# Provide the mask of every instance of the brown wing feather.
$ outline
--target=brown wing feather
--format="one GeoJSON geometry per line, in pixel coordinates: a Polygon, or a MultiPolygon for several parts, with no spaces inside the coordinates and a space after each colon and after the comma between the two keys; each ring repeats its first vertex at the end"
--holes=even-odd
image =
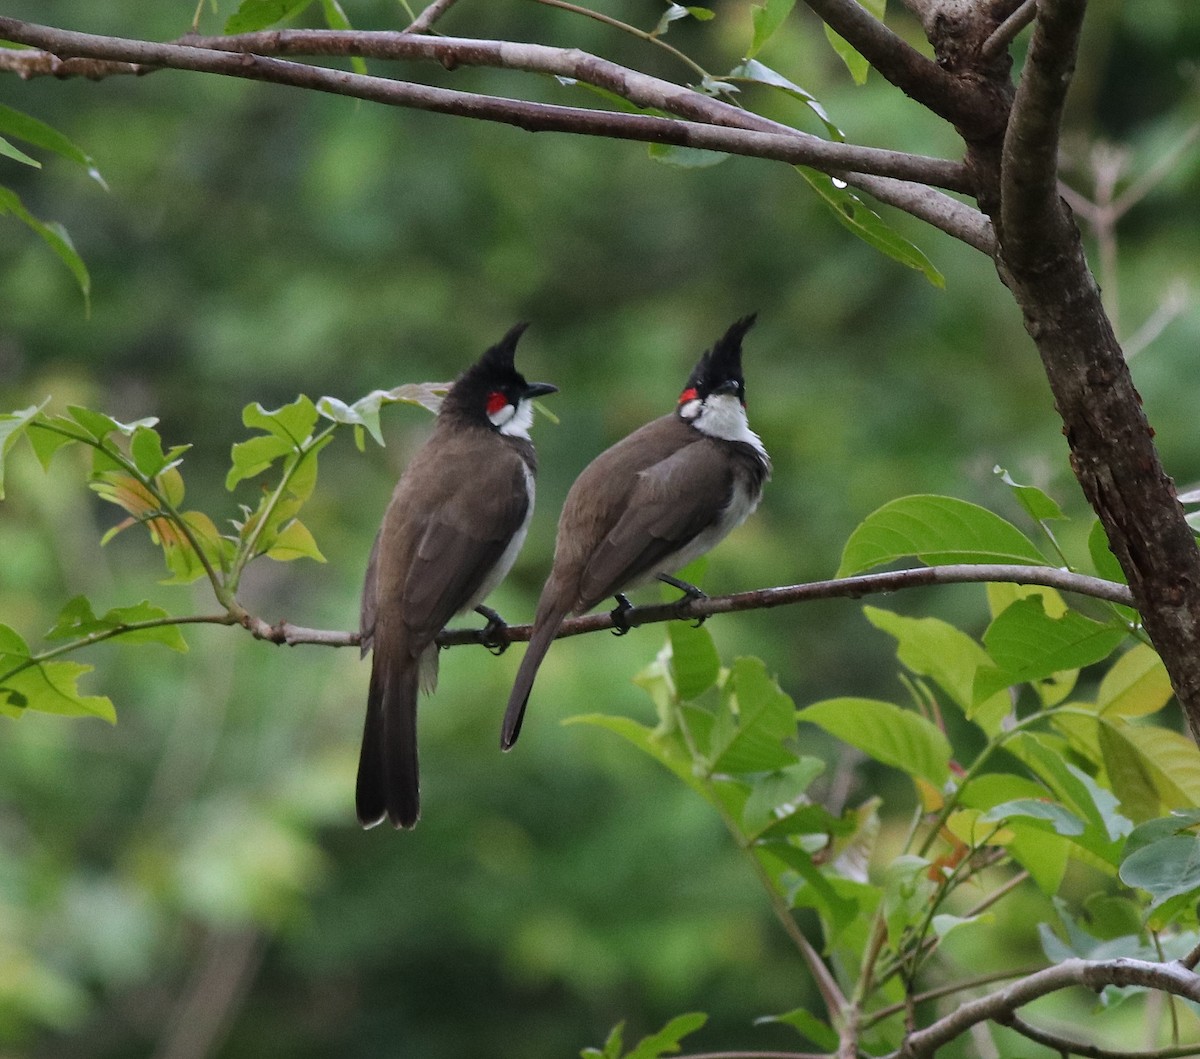
{"type": "Polygon", "coordinates": [[[711,525],[731,496],[733,477],[729,466],[705,439],[700,439],[639,473],[623,513],[597,547],[581,578],[579,596],[585,608],[637,581],[711,525]]]}
{"type": "Polygon", "coordinates": [[[445,435],[435,454],[438,458],[414,459],[398,485],[383,524],[377,578],[376,612],[404,626],[413,653],[417,654],[478,591],[526,517],[530,505],[526,488],[526,464],[519,451],[485,432],[460,432],[445,435]],[[461,476],[464,467],[487,467],[488,488],[464,491],[461,476]]]}

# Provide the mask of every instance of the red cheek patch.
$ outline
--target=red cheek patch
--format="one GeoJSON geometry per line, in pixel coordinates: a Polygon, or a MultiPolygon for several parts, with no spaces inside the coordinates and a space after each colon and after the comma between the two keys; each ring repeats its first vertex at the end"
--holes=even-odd
{"type": "Polygon", "coordinates": [[[697,399],[698,393],[696,389],[689,387],[682,392],[678,400],[679,405],[697,399]]]}
{"type": "Polygon", "coordinates": [[[509,403],[507,398],[502,392],[496,391],[489,394],[487,399],[486,408],[488,415],[494,415],[501,411],[509,403]]]}

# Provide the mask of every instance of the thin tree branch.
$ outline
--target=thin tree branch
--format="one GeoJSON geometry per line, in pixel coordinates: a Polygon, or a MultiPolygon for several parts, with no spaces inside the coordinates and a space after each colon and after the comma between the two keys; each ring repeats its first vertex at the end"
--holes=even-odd
{"type": "Polygon", "coordinates": [[[1037,0],[1024,0],[1020,7],[1007,17],[985,41],[980,50],[981,56],[986,59],[993,58],[1008,47],[1019,33],[1034,20],[1037,9],[1037,0]]]}
{"type": "Polygon", "coordinates": [[[979,1023],[988,1020],[1002,1021],[1018,1008],[1050,993],[1074,986],[1098,991],[1109,985],[1122,986],[1141,986],[1200,1001],[1200,977],[1177,963],[1163,964],[1127,958],[1101,961],[1070,958],[1060,963],[1030,975],[985,997],[965,1002],[949,1015],[909,1035],[902,1047],[889,1055],[886,1059],[923,1059],[979,1023]]]}
{"type": "Polygon", "coordinates": [[[441,18],[454,4],[457,0],[433,0],[407,28],[404,32],[412,34],[421,34],[430,32],[433,24],[441,18]]]}
{"type": "Polygon", "coordinates": [[[901,210],[962,241],[989,256],[993,256],[996,250],[995,234],[991,223],[985,214],[933,188],[912,182],[854,173],[836,173],[832,175],[865,192],[881,202],[901,210]]]}
{"type": "Polygon", "coordinates": [[[853,0],[805,0],[809,7],[833,30],[848,41],[883,77],[917,102],[957,126],[974,124],[979,118],[979,101],[971,87],[943,69],[931,59],[924,56],[853,0]]]}
{"type": "MultiPolygon", "coordinates": [[[[996,971],[933,988],[915,995],[911,999],[911,1004],[920,1004],[997,982],[1023,977],[1038,971],[1040,967],[996,971]]],[[[864,1029],[903,1011],[908,1007],[910,1001],[904,1000],[870,1012],[863,1025],[864,1029]]]]}
{"type": "MultiPolygon", "coordinates": [[[[1045,586],[1127,606],[1133,601],[1126,586],[1054,568],[1029,566],[952,564],[872,574],[669,603],[638,606],[624,612],[622,623],[634,627],[674,620],[693,620],[718,614],[773,608],[817,599],[852,598],[930,585],[999,582],[1045,586]]],[[[304,628],[283,620],[273,625],[249,615],[246,619],[218,618],[196,619],[244,625],[256,638],[282,645],[312,644],[337,647],[359,646],[358,633],[304,628]]],[[[557,638],[566,638],[616,628],[610,613],[596,613],[564,621],[557,638]]],[[[436,639],[442,648],[482,643],[479,629],[445,629],[436,639]]],[[[510,625],[497,634],[497,647],[530,640],[532,625],[510,625]]]]}
{"type": "MultiPolygon", "coordinates": [[[[63,31],[0,16],[0,37],[50,50],[62,58],[80,56],[224,75],[332,93],[386,104],[509,124],[531,131],[556,131],[697,148],[812,166],[823,171],[848,170],[933,184],[950,190],[969,191],[971,183],[962,163],[830,142],[800,133],[761,132],[644,115],[576,108],[480,95],[295,63],[248,53],[234,54],[189,45],[157,43],[63,31]]],[[[409,37],[436,46],[445,38],[409,37]]],[[[501,48],[519,51],[529,46],[501,44],[501,48]]]]}
{"type": "Polygon", "coordinates": [[[996,1020],[1029,1039],[1066,1055],[1077,1055],[1086,1059],[1184,1059],[1197,1054],[1197,1045],[1170,1046],[1155,1050],[1133,1052],[1127,1049],[1113,1050],[1075,1039],[1032,1025],[1016,1014],[1010,1014],[996,1020]]]}

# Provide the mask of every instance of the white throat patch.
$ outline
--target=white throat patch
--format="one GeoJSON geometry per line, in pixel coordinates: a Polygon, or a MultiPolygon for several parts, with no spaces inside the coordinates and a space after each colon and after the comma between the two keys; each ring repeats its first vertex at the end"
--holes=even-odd
{"type": "Polygon", "coordinates": [[[502,435],[530,440],[529,432],[533,421],[534,412],[531,401],[527,399],[521,399],[515,407],[511,404],[507,404],[497,412],[487,417],[502,435]]]}
{"type": "Polygon", "coordinates": [[[702,404],[698,401],[690,402],[682,408],[681,412],[696,429],[711,437],[748,444],[761,454],[765,456],[765,449],[758,435],[749,428],[746,412],[739,398],[732,394],[712,394],[702,404]],[[692,410],[689,406],[699,404],[698,410],[692,410]]]}

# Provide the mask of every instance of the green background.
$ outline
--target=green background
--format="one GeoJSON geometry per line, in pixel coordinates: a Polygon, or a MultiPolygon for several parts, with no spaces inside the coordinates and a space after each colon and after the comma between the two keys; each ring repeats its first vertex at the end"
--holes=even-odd
{"type": "MultiPolygon", "coordinates": [[[[300,393],[352,400],[376,388],[451,377],[517,320],[531,320],[518,357],[525,374],[561,386],[534,429],[541,460],[538,508],[519,564],[491,601],[512,621],[527,620],[551,557],[556,514],[574,476],[602,448],[671,406],[697,355],[739,315],[760,312],[745,349],[750,416],[776,463],[760,512],[711,556],[704,587],[723,592],[830,577],[852,527],[880,504],[910,492],[952,493],[1021,520],[992,467],[999,463],[1084,516],[1034,348],[989,259],[890,210],[884,215],[946,274],[944,291],[851,238],[787,166],[744,158],[697,170],[656,164],[641,145],[540,134],[232,80],[169,71],[102,82],[0,79],[0,101],[57,126],[95,157],[109,191],[54,157],[40,173],[0,158],[0,176],[39,218],[64,222],[93,276],[90,316],[64,267],[24,227],[0,226],[0,394],[4,408],[81,402],[125,420],[156,415],[167,444],[193,442],[183,467],[190,505],[227,519],[255,500],[253,482],[230,497],[221,486],[244,403],[278,406],[300,393]]],[[[421,712],[424,819],[411,835],[357,829],[351,799],[368,668],[350,650],[270,647],[228,628],[188,631],[190,653],[96,647],[86,688],[115,700],[119,725],[35,715],[0,723],[0,1056],[564,1056],[596,1043],[623,1017],[633,1040],[686,1009],[712,1013],[696,1047],[796,1048],[791,1030],[750,1025],[754,1017],[817,1002],[747,869],[710,813],[670,777],[604,733],[558,722],[591,710],[653,718],[649,702],[629,680],[663,645],[662,627],[624,637],[592,636],[558,644],[542,669],[520,745],[508,756],[496,749],[500,716],[519,657],[460,647],[443,658],[441,688],[421,712]]],[[[96,547],[118,515],[82,487],[86,466],[65,453],[45,475],[26,451],[14,463],[0,515],[0,618],[36,643],[65,599],[84,592],[98,610],[148,597],[175,612],[213,610],[204,590],[160,587],[161,559],[137,532],[96,547]]],[[[1122,143],[1134,173],[1163,157],[1197,119],[1194,64],[1200,25],[1175,3],[1094,3],[1072,100],[1064,169],[1083,192],[1096,141],[1122,143]]],[[[305,517],[328,561],[252,566],[242,594],[265,620],[350,629],[366,555],[395,478],[429,426],[422,410],[385,410],[386,449],[339,439],[321,456],[321,481],[305,517]]],[[[831,695],[901,695],[890,640],[865,622],[859,604],[841,600],[711,621],[721,655],[759,654],[800,706],[831,695]]],[[[760,58],[819,96],[851,141],[954,157],[955,138],[877,77],[855,88],[810,15],[799,10],[760,58]]],[[[1190,150],[1120,228],[1119,272],[1102,278],[1129,336],[1177,281],[1195,283],[1197,153],[1190,150]]],[[[1193,385],[1200,318],[1190,307],[1132,365],[1168,469],[1183,486],[1198,477],[1193,385]]],[[[526,2],[461,3],[443,23],[446,32],[574,45],[677,80],[689,74],[657,49],[581,18],[526,2]]],[[[4,13],[89,32],[168,40],[188,29],[192,4],[10,0],[4,13]]],[[[372,71],[473,90],[589,106],[587,92],[523,74],[373,64],[372,71]]],[[[669,39],[721,74],[741,58],[750,36],[749,4],[717,2],[714,22],[672,26],[669,39]]],[[[856,802],[882,792],[906,815],[912,791],[813,737],[856,802]]],[[[981,587],[899,596],[886,606],[983,626],[981,587]]],[[[782,96],[746,92],[748,106],[819,133],[805,107],[782,96]]],[[[358,28],[398,28],[406,19],[396,4],[345,2],[358,28]]],[[[649,28],[663,5],[629,0],[603,9],[649,28]]],[[[1035,940],[1021,935],[1005,960],[1038,960],[1035,940]]],[[[919,30],[899,11],[892,24],[915,42],[919,30]]]]}

